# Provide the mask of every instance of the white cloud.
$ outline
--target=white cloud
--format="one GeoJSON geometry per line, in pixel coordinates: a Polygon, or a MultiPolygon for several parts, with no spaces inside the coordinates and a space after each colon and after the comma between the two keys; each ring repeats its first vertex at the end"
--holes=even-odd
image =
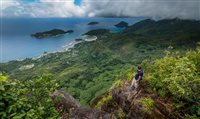
{"type": "Polygon", "coordinates": [[[53,0],[39,0],[42,2],[38,4],[42,4],[40,11],[47,12],[47,15],[54,16],[54,14],[56,18],[56,16],[67,17],[80,17],[85,15],[85,10],[84,6],[77,6],[74,4],[74,0],[54,0],[54,2],[51,1],[53,0]],[[45,9],[47,10],[44,10],[45,9]]]}
{"type": "Polygon", "coordinates": [[[0,10],[3,10],[12,6],[14,6],[19,5],[18,1],[12,0],[1,0],[0,2],[1,8],[0,6],[0,10]]]}
{"type": "Polygon", "coordinates": [[[200,0],[82,0],[82,2],[81,6],[78,6],[74,5],[74,0],[37,0],[40,2],[34,3],[29,3],[29,4],[22,2],[19,0],[3,0],[1,9],[2,11],[2,16],[10,17],[17,16],[41,17],[82,17],[89,16],[87,17],[102,16],[114,16],[118,17],[122,16],[133,17],[142,16],[156,18],[176,18],[176,17],[184,19],[200,19],[200,0]]]}
{"type": "Polygon", "coordinates": [[[34,17],[80,17],[85,15],[85,10],[84,6],[77,6],[75,5],[73,0],[54,0],[52,3],[52,0],[40,0],[39,2],[31,3],[25,3],[20,1],[14,0],[12,0],[7,1],[3,1],[2,4],[2,16],[11,17],[19,17],[23,16],[34,17]]]}

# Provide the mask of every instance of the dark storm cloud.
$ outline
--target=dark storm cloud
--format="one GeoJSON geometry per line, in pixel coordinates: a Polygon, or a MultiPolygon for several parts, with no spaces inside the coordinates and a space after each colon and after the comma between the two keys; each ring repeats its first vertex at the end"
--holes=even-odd
{"type": "Polygon", "coordinates": [[[90,9],[90,14],[94,16],[112,16],[120,17],[124,16],[127,17],[132,17],[143,16],[155,18],[173,18],[192,19],[200,19],[200,0],[85,0],[85,4],[88,4],[90,9]]]}

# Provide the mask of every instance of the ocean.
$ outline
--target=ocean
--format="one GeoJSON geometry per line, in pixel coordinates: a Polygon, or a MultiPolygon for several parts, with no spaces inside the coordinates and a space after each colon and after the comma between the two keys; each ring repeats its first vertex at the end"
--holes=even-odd
{"type": "Polygon", "coordinates": [[[121,21],[125,21],[131,25],[135,23],[144,19],[145,18],[11,18],[2,18],[1,21],[1,30],[0,37],[1,35],[0,48],[1,52],[0,53],[0,62],[7,62],[13,60],[18,60],[26,58],[38,57],[39,56],[45,52],[54,52],[62,50],[63,48],[73,42],[74,42],[75,39],[80,37],[80,36],[88,31],[95,29],[104,28],[108,29],[114,32],[120,31],[118,30],[120,29],[113,26],[121,21]],[[37,32],[41,32],[51,30],[56,28],[57,29],[70,30],[74,30],[74,32],[70,34],[61,36],[59,37],[54,37],[41,39],[37,39],[33,37],[31,37],[31,34],[33,34],[37,32]],[[93,21],[99,22],[99,24],[95,25],[86,25],[90,22],[94,22],[93,21]]]}

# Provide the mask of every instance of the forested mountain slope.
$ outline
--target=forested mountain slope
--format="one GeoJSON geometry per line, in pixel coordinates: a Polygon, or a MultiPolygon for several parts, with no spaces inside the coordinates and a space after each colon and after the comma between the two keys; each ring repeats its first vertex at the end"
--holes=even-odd
{"type": "Polygon", "coordinates": [[[22,81],[30,80],[38,77],[43,74],[51,74],[53,79],[56,79],[60,87],[68,92],[77,99],[84,105],[88,105],[92,99],[106,91],[113,83],[117,79],[122,76],[135,65],[141,64],[145,60],[149,62],[162,57],[165,55],[164,51],[170,46],[172,46],[171,51],[180,51],[180,55],[183,55],[186,50],[191,50],[195,49],[197,41],[200,41],[200,22],[198,21],[181,20],[177,19],[167,20],[154,21],[149,19],[137,23],[133,25],[126,28],[124,32],[118,33],[106,33],[102,35],[97,35],[98,39],[96,41],[88,42],[83,42],[79,44],[75,45],[75,47],[66,52],[51,53],[42,57],[38,59],[26,59],[22,61],[11,61],[7,63],[0,63],[0,71],[6,73],[10,76],[11,79],[16,79],[22,81]]]}
{"type": "Polygon", "coordinates": [[[93,99],[90,104],[91,108],[82,106],[72,96],[62,89],[59,86],[55,79],[52,79],[51,75],[45,75],[31,80],[23,81],[9,79],[5,74],[0,74],[0,91],[2,95],[0,97],[0,117],[3,119],[12,118],[16,119],[27,118],[50,118],[55,119],[60,117],[63,119],[85,119],[83,118],[94,119],[98,118],[107,119],[136,119],[140,118],[145,119],[198,119],[200,116],[199,112],[200,110],[200,89],[199,91],[200,83],[200,50],[198,46],[197,50],[187,52],[186,54],[181,56],[177,53],[168,51],[166,56],[151,62],[143,62],[143,69],[145,72],[145,77],[141,80],[138,92],[136,93],[129,88],[131,80],[133,78],[131,70],[127,71],[123,76],[113,83],[111,88],[108,89],[102,94],[93,99]]]}

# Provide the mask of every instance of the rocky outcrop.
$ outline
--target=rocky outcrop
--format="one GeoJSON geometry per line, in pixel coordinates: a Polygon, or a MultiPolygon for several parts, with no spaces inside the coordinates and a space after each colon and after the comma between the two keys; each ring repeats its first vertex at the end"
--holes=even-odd
{"type": "Polygon", "coordinates": [[[152,91],[149,87],[148,83],[143,82],[140,84],[140,88],[138,92],[137,93],[133,92],[133,90],[128,87],[127,83],[123,82],[122,86],[121,87],[117,87],[113,86],[110,91],[106,92],[100,96],[94,99],[91,103],[91,108],[82,107],[74,98],[67,93],[61,90],[57,91],[51,95],[53,101],[57,110],[60,114],[62,118],[63,119],[118,119],[172,119],[184,119],[179,115],[173,113],[173,109],[172,102],[170,99],[165,99],[161,97],[152,91]],[[96,105],[104,99],[109,96],[113,97],[109,100],[104,102],[104,104],[100,106],[100,110],[94,109],[96,105]]]}
{"type": "Polygon", "coordinates": [[[60,114],[62,119],[116,119],[115,116],[112,115],[104,111],[88,108],[83,107],[71,96],[67,93],[61,90],[59,90],[57,91],[51,95],[53,101],[57,110],[60,114]]]}
{"type": "Polygon", "coordinates": [[[150,90],[148,90],[150,86],[144,83],[142,85],[141,83],[140,90],[139,89],[138,93],[134,93],[131,89],[129,89],[127,85],[122,86],[124,87],[118,88],[113,88],[112,91],[112,97],[116,104],[127,114],[127,118],[130,119],[170,119],[181,118],[181,117],[177,115],[173,115],[172,111],[173,111],[172,103],[168,100],[164,99],[160,97],[156,94],[150,90]],[[152,104],[153,105],[148,104],[150,100],[152,104]]]}
{"type": "MultiPolygon", "coordinates": [[[[113,87],[111,90],[112,100],[111,100],[103,105],[101,106],[101,110],[105,111],[109,113],[115,114],[116,117],[121,119],[118,114],[119,110],[121,109],[126,116],[122,117],[128,119],[180,119],[183,118],[179,115],[175,115],[173,112],[173,108],[172,103],[170,100],[171,99],[165,99],[161,97],[152,91],[147,87],[151,87],[146,83],[142,82],[140,86],[140,90],[136,93],[128,87],[125,82],[124,82],[122,87],[113,87]]],[[[98,103],[98,100],[101,101],[101,97],[100,96],[92,102],[92,106],[95,107],[94,105],[98,103]]],[[[108,94],[103,94],[106,95],[108,94]]]]}

